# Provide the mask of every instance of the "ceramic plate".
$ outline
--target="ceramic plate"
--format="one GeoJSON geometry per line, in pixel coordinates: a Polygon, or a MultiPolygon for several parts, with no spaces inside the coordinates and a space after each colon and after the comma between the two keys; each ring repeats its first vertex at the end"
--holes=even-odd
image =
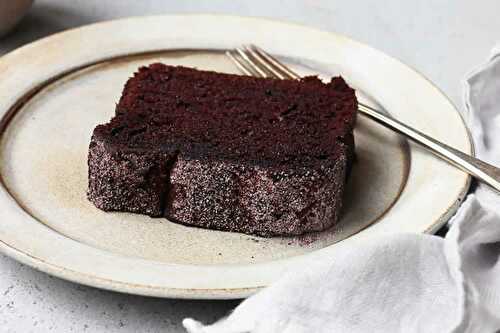
{"type": "Polygon", "coordinates": [[[198,229],[144,216],[124,213],[104,213],[86,200],[87,172],[87,150],[93,127],[110,119],[124,83],[139,66],[156,62],[236,73],[236,69],[221,51],[250,41],[278,56],[302,74],[318,73],[325,77],[341,74],[356,88],[360,99],[384,109],[401,120],[466,153],[473,153],[466,127],[455,108],[437,88],[415,71],[381,52],[342,36],[295,25],[259,19],[209,15],[134,18],[96,24],[54,35],[19,49],[0,59],[0,112],[2,117],[0,152],[0,246],[3,252],[30,266],[62,278],[89,285],[123,292],[164,297],[223,299],[245,297],[276,280],[290,267],[307,264],[310,260],[327,260],[340,244],[388,233],[406,232],[433,233],[453,214],[468,188],[469,178],[463,173],[402,140],[391,132],[361,116],[355,132],[357,160],[348,185],[343,216],[337,226],[325,232],[290,238],[260,238],[241,234],[198,229]]]}

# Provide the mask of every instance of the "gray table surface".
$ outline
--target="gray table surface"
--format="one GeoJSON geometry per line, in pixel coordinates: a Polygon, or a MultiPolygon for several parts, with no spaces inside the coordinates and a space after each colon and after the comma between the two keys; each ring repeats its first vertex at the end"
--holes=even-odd
{"type": "MultiPolygon", "coordinates": [[[[206,12],[265,17],[292,21],[327,30],[339,32],[371,45],[402,60],[420,71],[434,82],[461,108],[461,81],[464,75],[485,59],[496,42],[500,42],[500,21],[498,15],[500,4],[497,0],[470,1],[461,0],[403,1],[398,0],[380,1],[375,0],[325,1],[316,0],[300,1],[252,0],[213,1],[109,0],[76,0],[70,1],[36,0],[33,8],[17,29],[11,35],[0,41],[0,55],[39,38],[76,26],[120,17],[155,14],[206,12]]],[[[67,282],[36,271],[0,254],[0,332],[84,332],[182,332],[181,319],[189,315],[209,323],[226,314],[237,305],[238,301],[194,301],[158,299],[127,295],[100,290],[67,282]]]]}

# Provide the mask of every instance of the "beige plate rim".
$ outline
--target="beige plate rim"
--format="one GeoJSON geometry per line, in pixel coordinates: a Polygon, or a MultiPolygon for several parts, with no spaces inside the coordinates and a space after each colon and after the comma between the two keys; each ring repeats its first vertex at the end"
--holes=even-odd
{"type": "MultiPolygon", "coordinates": [[[[171,15],[131,18],[99,23],[56,34],[16,50],[0,59],[0,114],[5,122],[6,113],[22,103],[21,97],[35,91],[38,86],[63,74],[96,61],[136,53],[174,49],[224,49],[246,41],[256,42],[273,52],[299,58],[315,58],[315,52],[335,53],[338,61],[361,70],[367,64],[379,64],[370,73],[386,76],[388,82],[401,82],[401,93],[415,109],[425,109],[408,95],[414,88],[450,117],[450,126],[455,126],[457,133],[450,134],[406,114],[397,115],[404,121],[424,129],[430,134],[465,152],[473,154],[473,146],[466,126],[460,114],[452,104],[434,85],[413,69],[373,48],[339,35],[293,24],[257,18],[202,14],[194,15],[171,15]],[[287,44],[286,35],[308,43],[307,51],[295,50],[287,44]],[[113,31],[113,42],[100,37],[113,31]],[[274,31],[274,36],[254,30],[257,25],[263,31],[274,31]],[[60,54],[65,49],[74,51],[61,58],[60,54]],[[45,51],[45,57],[36,56],[45,51]],[[25,81],[16,78],[31,77],[25,81]],[[144,33],[132,33],[137,30],[144,33]]],[[[207,299],[228,299],[246,297],[273,281],[292,265],[309,260],[326,258],[334,246],[303,256],[273,262],[251,265],[212,266],[160,265],[144,260],[134,259],[133,263],[142,268],[136,272],[128,272],[132,260],[104,252],[65,238],[39,223],[32,223],[34,219],[21,209],[2,186],[0,192],[0,250],[15,259],[37,269],[68,280],[101,288],[135,294],[164,297],[207,299]],[[201,283],[195,278],[186,278],[201,272],[214,277],[211,283],[201,283]],[[69,257],[79,254],[92,260],[69,264],[69,257]],[[228,280],[227,287],[220,283],[213,283],[221,273],[228,280]],[[159,275],[166,270],[174,276],[164,280],[159,275]],[[241,281],[240,275],[250,275],[252,283],[241,281]],[[56,250],[58,246],[69,251],[65,255],[56,250]],[[23,236],[23,230],[31,235],[23,236]],[[125,277],[125,272],[133,277],[125,277]]],[[[397,231],[427,233],[434,232],[453,215],[468,190],[470,178],[447,164],[428,156],[411,145],[412,163],[434,167],[446,173],[443,178],[428,185],[452,192],[451,198],[443,198],[438,215],[432,220],[397,231]]],[[[394,233],[394,228],[381,224],[353,236],[348,241],[361,241],[376,234],[394,233]]],[[[374,87],[369,87],[389,111],[402,109],[397,107],[401,100],[374,87]]],[[[420,194],[411,193],[410,183],[410,191],[404,190],[403,201],[420,194]]],[[[365,77],[360,75],[357,80],[362,83],[365,77]]]]}

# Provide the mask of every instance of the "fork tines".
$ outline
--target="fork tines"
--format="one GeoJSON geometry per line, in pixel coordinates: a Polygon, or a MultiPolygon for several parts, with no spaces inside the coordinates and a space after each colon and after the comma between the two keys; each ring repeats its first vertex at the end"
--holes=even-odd
{"type": "Polygon", "coordinates": [[[274,57],[258,47],[254,45],[244,45],[244,46],[237,48],[233,51],[226,51],[226,54],[244,74],[259,77],[269,77],[281,79],[300,79],[300,76],[274,58],[274,57]]]}

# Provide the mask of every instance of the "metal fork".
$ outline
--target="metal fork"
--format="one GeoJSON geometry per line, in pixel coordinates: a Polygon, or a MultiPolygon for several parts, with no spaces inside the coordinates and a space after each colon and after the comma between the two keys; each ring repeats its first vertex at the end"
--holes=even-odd
{"type": "MultiPolygon", "coordinates": [[[[500,169],[476,158],[455,149],[403,123],[398,120],[375,109],[365,104],[358,102],[358,109],[360,114],[364,115],[389,128],[422,146],[427,150],[437,156],[447,161],[485,183],[500,193],[500,169]]],[[[259,77],[269,77],[281,79],[291,79],[296,80],[301,79],[299,75],[260,48],[254,45],[246,45],[231,51],[227,51],[226,54],[243,73],[247,75],[259,77]]]]}

